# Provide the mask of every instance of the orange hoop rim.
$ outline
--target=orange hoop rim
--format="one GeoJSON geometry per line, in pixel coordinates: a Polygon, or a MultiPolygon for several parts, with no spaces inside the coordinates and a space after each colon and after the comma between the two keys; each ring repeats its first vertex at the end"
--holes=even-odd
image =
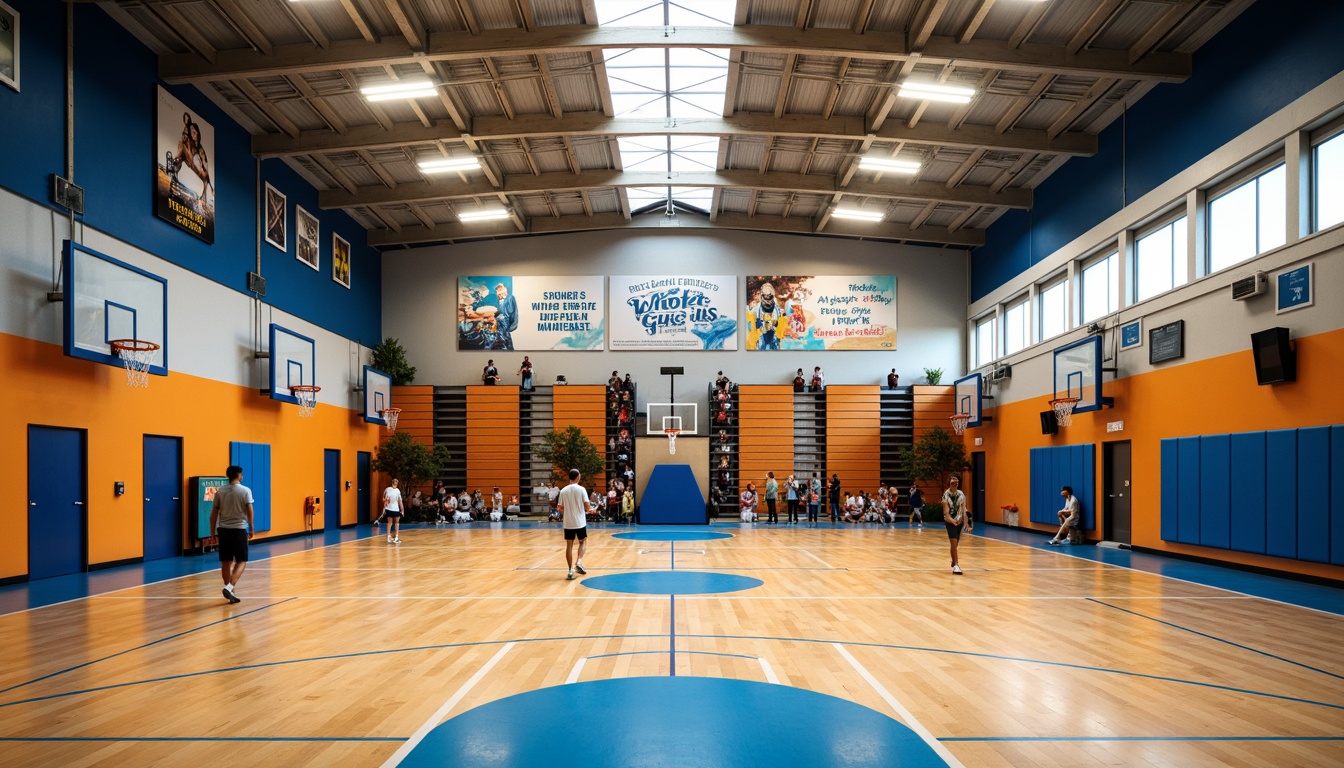
{"type": "Polygon", "coordinates": [[[1080,398],[1074,397],[1064,397],[1062,398],[1056,398],[1049,401],[1049,405],[1062,404],[1075,404],[1079,402],[1080,398]]]}
{"type": "Polygon", "coordinates": [[[402,409],[398,408],[388,408],[379,411],[380,415],[394,414],[398,414],[402,412],[402,409]]]}
{"type": "Polygon", "coordinates": [[[683,430],[680,428],[665,428],[661,431],[663,431],[665,435],[670,435],[674,436],[680,434],[683,430]]]}
{"type": "Polygon", "coordinates": [[[317,393],[321,391],[321,387],[314,385],[296,385],[289,388],[291,393],[308,392],[317,393]]]}
{"type": "Polygon", "coordinates": [[[968,414],[955,414],[949,417],[949,419],[954,422],[960,420],[969,421],[971,416],[968,414]]]}
{"type": "Polygon", "coordinates": [[[150,352],[160,349],[160,345],[156,343],[137,339],[119,339],[109,341],[108,344],[112,351],[117,352],[125,351],[138,352],[150,352]]]}

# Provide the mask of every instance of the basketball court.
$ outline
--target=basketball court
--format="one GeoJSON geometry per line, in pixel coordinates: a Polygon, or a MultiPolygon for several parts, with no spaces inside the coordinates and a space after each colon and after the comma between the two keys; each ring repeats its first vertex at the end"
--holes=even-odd
{"type": "Polygon", "coordinates": [[[213,558],[193,558],[0,589],[0,636],[9,650],[0,686],[6,765],[140,764],[517,765],[631,766],[898,765],[1329,765],[1344,755],[1344,668],[1334,647],[1344,628],[1344,601],[1336,590],[1099,548],[1046,549],[1039,538],[1000,529],[962,539],[963,577],[950,575],[942,526],[596,526],[590,531],[586,577],[567,582],[558,527],[527,523],[403,529],[401,547],[390,547],[368,528],[258,546],[235,606],[222,602],[213,558]]]}

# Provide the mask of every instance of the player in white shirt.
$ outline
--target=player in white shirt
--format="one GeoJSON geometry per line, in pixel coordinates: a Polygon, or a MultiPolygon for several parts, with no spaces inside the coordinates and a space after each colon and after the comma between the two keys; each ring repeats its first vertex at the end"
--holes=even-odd
{"type": "Polygon", "coordinates": [[[399,482],[395,477],[390,485],[383,494],[383,515],[388,521],[388,532],[387,539],[388,543],[400,544],[399,533],[400,520],[403,513],[403,503],[402,494],[398,487],[399,482]]]}
{"type": "Polygon", "coordinates": [[[1071,487],[1066,485],[1061,488],[1061,495],[1065,500],[1064,508],[1058,512],[1058,517],[1062,525],[1055,536],[1047,543],[1051,545],[1070,544],[1069,535],[1071,530],[1080,524],[1081,508],[1079,500],[1073,495],[1071,487]]]}
{"type": "Polygon", "coordinates": [[[586,529],[587,515],[592,509],[586,491],[579,483],[581,475],[578,469],[571,469],[569,473],[570,483],[558,492],[557,511],[562,514],[568,571],[567,579],[572,580],[576,578],[575,573],[587,574],[583,564],[587,533],[586,529]],[[573,555],[574,540],[579,541],[577,562],[573,555]]]}

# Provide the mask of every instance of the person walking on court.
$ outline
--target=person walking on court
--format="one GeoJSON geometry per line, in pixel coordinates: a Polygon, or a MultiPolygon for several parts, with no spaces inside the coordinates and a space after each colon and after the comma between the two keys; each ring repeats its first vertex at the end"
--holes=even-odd
{"type": "Polygon", "coordinates": [[[388,527],[387,542],[394,544],[400,544],[399,533],[399,525],[403,512],[403,501],[402,494],[399,488],[399,481],[394,477],[389,487],[385,489],[383,496],[383,515],[388,521],[388,527]]]}
{"type": "Polygon", "coordinates": [[[771,524],[777,524],[777,506],[776,508],[778,489],[778,484],[772,471],[767,473],[767,477],[764,489],[764,497],[766,504],[768,517],[767,522],[771,524]]]}
{"type": "Polygon", "coordinates": [[[971,530],[970,514],[964,493],[959,489],[959,479],[958,475],[952,475],[949,481],[949,485],[942,498],[944,520],[950,544],[950,552],[953,575],[962,575],[962,571],[959,566],[958,553],[959,541],[963,530],[971,530]]]}
{"type": "Polygon", "coordinates": [[[235,465],[227,468],[226,475],[230,483],[216,491],[211,514],[210,529],[214,531],[217,537],[221,574],[224,584],[222,594],[231,604],[240,602],[234,591],[244,572],[248,558],[248,545],[254,529],[253,510],[254,498],[250,489],[242,485],[243,469],[235,465]]]}
{"type": "Polygon", "coordinates": [[[586,547],[586,532],[587,515],[593,511],[586,491],[580,483],[581,474],[578,469],[570,469],[569,474],[569,483],[558,493],[556,510],[562,514],[568,571],[567,580],[576,579],[576,573],[586,575],[583,560],[586,547]],[[576,539],[578,543],[578,556],[575,560],[573,550],[576,539]]]}
{"type": "Polygon", "coordinates": [[[841,484],[837,473],[833,473],[831,479],[829,487],[829,504],[830,518],[832,522],[838,522],[841,517],[841,484]]]}
{"type": "Polygon", "coordinates": [[[1080,524],[1081,509],[1079,500],[1074,496],[1071,486],[1064,485],[1061,490],[1061,495],[1065,500],[1064,508],[1058,512],[1058,517],[1061,523],[1061,527],[1055,536],[1048,543],[1052,545],[1070,544],[1070,532],[1080,524]]]}
{"type": "Polygon", "coordinates": [[[911,515],[910,522],[918,527],[922,528],[922,510],[924,503],[921,490],[916,486],[912,485],[909,490],[909,504],[911,508],[911,515]]]}

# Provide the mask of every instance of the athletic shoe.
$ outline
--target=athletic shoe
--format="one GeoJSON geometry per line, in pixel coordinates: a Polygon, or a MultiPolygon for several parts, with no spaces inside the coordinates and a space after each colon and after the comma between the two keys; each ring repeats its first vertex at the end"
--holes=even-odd
{"type": "Polygon", "coordinates": [[[579,573],[577,574],[585,575],[588,573],[581,562],[576,564],[575,570],[579,573]]]}
{"type": "Polygon", "coordinates": [[[402,543],[400,539],[396,538],[391,540],[391,543],[396,544],[398,545],[402,543]]]}
{"type": "Polygon", "coordinates": [[[386,538],[388,543],[392,543],[393,540],[391,536],[389,534],[386,538]]]}
{"type": "Polygon", "coordinates": [[[1060,545],[1061,541],[1054,539],[1050,539],[1047,543],[1052,546],[1056,546],[1060,545]]]}
{"type": "Polygon", "coordinates": [[[952,565],[952,573],[955,575],[962,575],[962,570],[956,565],[952,565]]]}
{"type": "Polygon", "coordinates": [[[570,570],[568,573],[567,580],[573,580],[576,578],[574,570],[570,570]]]}
{"type": "Polygon", "coordinates": [[[1060,545],[1071,545],[1073,541],[1066,539],[1059,542],[1060,545]]]}
{"type": "Polygon", "coordinates": [[[228,588],[226,587],[222,589],[223,597],[231,603],[238,603],[242,601],[228,588]]]}

